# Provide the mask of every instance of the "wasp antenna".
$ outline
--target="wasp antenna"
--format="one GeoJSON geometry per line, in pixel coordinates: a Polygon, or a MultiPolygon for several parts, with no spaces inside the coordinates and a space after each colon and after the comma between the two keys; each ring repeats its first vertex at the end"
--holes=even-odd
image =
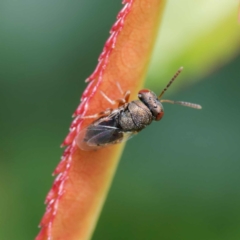
{"type": "Polygon", "coordinates": [[[192,108],[197,109],[202,109],[202,106],[201,105],[187,102],[179,101],[165,100],[161,100],[161,102],[165,102],[173,104],[176,104],[192,108]]]}
{"type": "Polygon", "coordinates": [[[181,72],[182,72],[183,68],[184,67],[180,67],[173,77],[169,82],[166,87],[165,87],[161,93],[158,97],[158,99],[160,99],[166,91],[171,85],[181,72]]]}

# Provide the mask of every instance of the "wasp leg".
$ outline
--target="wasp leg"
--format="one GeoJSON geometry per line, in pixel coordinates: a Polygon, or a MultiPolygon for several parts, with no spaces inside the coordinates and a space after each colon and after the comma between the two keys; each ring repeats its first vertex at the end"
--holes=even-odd
{"type": "Polygon", "coordinates": [[[127,104],[129,102],[130,94],[131,94],[130,90],[129,90],[125,92],[124,97],[124,98],[127,104]]]}
{"type": "Polygon", "coordinates": [[[119,82],[116,82],[116,84],[122,96],[123,94],[124,96],[124,93],[119,82]]]}
{"type": "Polygon", "coordinates": [[[130,91],[126,91],[123,98],[122,98],[115,100],[110,99],[105,93],[101,91],[101,93],[106,100],[111,104],[113,105],[118,104],[118,108],[119,107],[125,104],[126,103],[128,103],[130,95],[130,91]]]}
{"type": "Polygon", "coordinates": [[[130,94],[130,91],[126,91],[124,94],[124,91],[123,91],[119,82],[116,82],[116,84],[120,92],[124,97],[126,104],[129,100],[130,94]]]}
{"type": "Polygon", "coordinates": [[[93,115],[84,116],[80,116],[81,119],[88,119],[93,118],[94,119],[106,116],[112,113],[113,109],[107,108],[109,109],[107,109],[104,111],[97,113],[93,115]]]}

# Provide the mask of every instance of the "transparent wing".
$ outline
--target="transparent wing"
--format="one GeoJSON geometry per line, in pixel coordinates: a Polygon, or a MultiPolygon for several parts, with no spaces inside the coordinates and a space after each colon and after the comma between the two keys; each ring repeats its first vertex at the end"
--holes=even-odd
{"type": "Polygon", "coordinates": [[[104,121],[113,119],[118,113],[119,115],[119,109],[115,109],[117,110],[113,110],[109,115],[105,117],[100,117],[102,118],[98,119],[95,121],[93,121],[99,123],[97,124],[104,122],[104,121]]]}
{"type": "Polygon", "coordinates": [[[86,151],[94,150],[111,145],[126,141],[132,137],[135,133],[136,132],[124,132],[120,129],[116,127],[101,125],[91,125],[79,132],[78,136],[76,138],[76,142],[79,148],[86,151]]]}

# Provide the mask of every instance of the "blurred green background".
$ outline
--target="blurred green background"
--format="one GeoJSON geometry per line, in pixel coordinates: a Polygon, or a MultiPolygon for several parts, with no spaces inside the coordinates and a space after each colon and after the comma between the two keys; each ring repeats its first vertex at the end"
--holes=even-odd
{"type": "MultiPolygon", "coordinates": [[[[95,240],[133,240],[157,239],[166,240],[190,240],[194,239],[209,240],[240,240],[240,155],[239,151],[240,137],[239,125],[240,119],[239,103],[240,99],[240,60],[239,51],[235,50],[228,59],[233,59],[227,63],[215,63],[211,71],[203,77],[197,70],[194,77],[189,78],[183,72],[177,84],[173,85],[165,97],[170,99],[194,102],[203,105],[203,110],[199,111],[172,105],[165,105],[165,116],[161,122],[153,124],[137,136],[128,142],[93,238],[95,240]]],[[[53,180],[51,174],[58,163],[62,152],[59,146],[68,132],[72,114],[79,103],[79,98],[86,85],[84,81],[93,71],[109,31],[121,6],[120,1],[104,0],[67,0],[52,1],[2,0],[0,4],[0,104],[0,138],[1,144],[0,157],[0,240],[20,240],[33,239],[39,231],[37,227],[45,209],[43,202],[53,180]]],[[[146,85],[151,87],[155,92],[160,92],[176,69],[160,67],[157,70],[167,75],[168,79],[159,79],[156,72],[150,72],[146,85]]],[[[181,63],[181,57],[177,60],[188,70],[188,65],[181,63]]],[[[164,54],[156,53],[164,58],[164,54]]]]}

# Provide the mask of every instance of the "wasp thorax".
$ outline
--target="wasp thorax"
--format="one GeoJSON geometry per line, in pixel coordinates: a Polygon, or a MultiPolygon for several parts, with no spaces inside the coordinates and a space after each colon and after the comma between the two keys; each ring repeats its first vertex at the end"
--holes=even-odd
{"type": "Polygon", "coordinates": [[[162,105],[160,101],[158,99],[155,93],[147,89],[141,89],[138,94],[138,98],[148,107],[152,114],[154,118],[154,120],[158,121],[162,118],[164,114],[164,110],[162,105]]]}

